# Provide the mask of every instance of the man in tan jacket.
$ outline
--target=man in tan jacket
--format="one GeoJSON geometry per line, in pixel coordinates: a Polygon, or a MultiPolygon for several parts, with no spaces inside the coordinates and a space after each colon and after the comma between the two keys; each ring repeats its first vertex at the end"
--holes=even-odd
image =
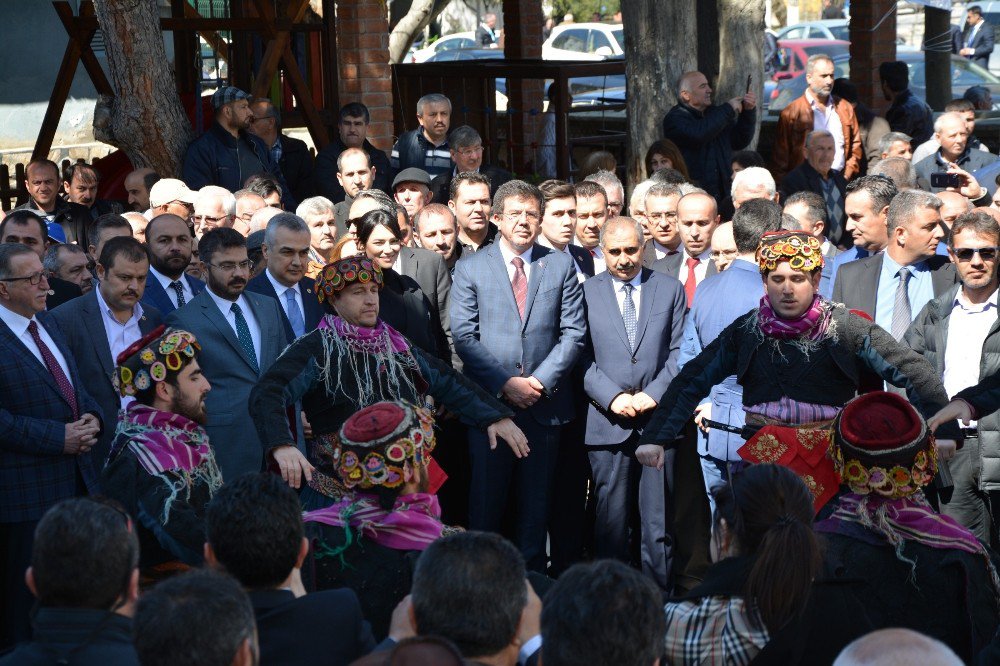
{"type": "Polygon", "coordinates": [[[816,54],[807,59],[806,78],[808,85],[806,92],[787,106],[780,115],[772,157],[772,174],[778,180],[803,162],[806,135],[815,130],[828,131],[834,137],[835,153],[832,169],[841,171],[845,179],[849,180],[858,175],[863,154],[858,121],[851,104],[831,94],[835,73],[834,63],[828,55],[816,54]]]}

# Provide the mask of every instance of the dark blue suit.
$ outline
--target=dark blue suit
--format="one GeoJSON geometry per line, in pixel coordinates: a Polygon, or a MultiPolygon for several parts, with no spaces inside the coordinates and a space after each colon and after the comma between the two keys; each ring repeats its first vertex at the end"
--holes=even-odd
{"type": "Polygon", "coordinates": [[[581,289],[571,257],[536,244],[532,250],[524,320],[519,315],[510,280],[498,242],[462,259],[456,266],[451,294],[450,311],[455,350],[463,361],[464,374],[496,396],[508,380],[515,376],[534,376],[546,388],[541,398],[530,408],[516,410],[515,419],[527,436],[532,453],[515,465],[517,459],[505,444],[491,451],[484,433],[472,429],[469,434],[472,480],[470,503],[470,528],[499,531],[512,481],[516,486],[518,523],[516,540],[530,568],[541,571],[545,564],[545,537],[560,426],[576,417],[569,379],[583,345],[585,328],[581,289]]]}
{"type": "MultiPolygon", "coordinates": [[[[307,333],[315,329],[326,312],[316,297],[314,280],[304,276],[299,283],[299,288],[303,303],[303,315],[305,332],[307,333]]],[[[257,276],[248,281],[246,291],[262,294],[278,300],[282,315],[282,319],[287,339],[292,341],[296,339],[282,302],[266,274],[266,269],[257,276]]]]}
{"type": "Polygon", "coordinates": [[[664,478],[670,471],[641,467],[633,456],[636,441],[651,412],[629,420],[610,411],[611,402],[620,394],[643,392],[658,401],[675,375],[687,304],[683,287],[679,280],[645,267],[641,271],[641,286],[637,300],[637,326],[634,350],[630,347],[616,293],[622,283],[605,272],[585,281],[583,286],[589,333],[581,362],[585,369],[584,387],[589,399],[585,440],[593,472],[596,499],[595,556],[629,560],[629,525],[634,524],[638,511],[642,524],[642,557],[643,569],[666,585],[669,574],[670,545],[660,539],[665,536],[664,478]]]}
{"type": "MultiPolygon", "coordinates": [[[[141,302],[144,307],[149,306],[155,308],[165,317],[176,309],[170,298],[156,277],[150,271],[147,278],[145,289],[141,302]]],[[[205,288],[205,283],[198,279],[190,276],[185,273],[180,279],[186,281],[195,297],[205,288]]]]}

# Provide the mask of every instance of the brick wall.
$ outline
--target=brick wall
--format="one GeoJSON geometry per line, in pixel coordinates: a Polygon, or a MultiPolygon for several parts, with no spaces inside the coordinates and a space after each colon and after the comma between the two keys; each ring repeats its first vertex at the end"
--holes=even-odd
{"type": "MultiPolygon", "coordinates": [[[[540,80],[512,80],[508,80],[508,112],[510,116],[509,135],[507,139],[511,148],[509,168],[517,174],[533,173],[532,163],[536,152],[530,147],[536,142],[544,99],[544,82],[540,80]],[[537,110],[535,114],[530,113],[531,109],[537,110]]],[[[541,0],[503,0],[504,47],[505,57],[509,59],[541,59],[543,15],[541,0]]]]}
{"type": "Polygon", "coordinates": [[[386,150],[392,147],[393,139],[391,75],[388,59],[388,20],[383,0],[353,0],[337,3],[337,33],[339,96],[341,105],[356,101],[364,103],[371,112],[371,124],[368,131],[368,138],[376,147],[386,150]]]}
{"type": "Polygon", "coordinates": [[[852,2],[850,32],[851,80],[857,85],[861,101],[882,115],[888,107],[889,102],[885,101],[882,92],[878,69],[880,62],[896,60],[896,42],[897,26],[895,10],[895,0],[867,0],[863,2],[852,2]],[[872,29],[883,17],[887,17],[873,32],[872,29]]]}

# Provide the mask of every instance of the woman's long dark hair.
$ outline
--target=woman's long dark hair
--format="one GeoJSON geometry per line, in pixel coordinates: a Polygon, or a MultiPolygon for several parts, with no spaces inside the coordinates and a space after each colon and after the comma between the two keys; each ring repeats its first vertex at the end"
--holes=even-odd
{"type": "Polygon", "coordinates": [[[801,614],[808,600],[812,581],[820,570],[822,558],[818,539],[813,530],[814,509],[812,496],[803,481],[788,468],[772,464],[752,465],[734,475],[731,484],[720,486],[713,490],[716,506],[716,529],[723,518],[738,555],[751,557],[754,561],[744,589],[745,598],[753,605],[767,629],[773,633],[801,614]]]}
{"type": "Polygon", "coordinates": [[[395,210],[391,213],[380,209],[375,209],[363,215],[356,225],[356,232],[359,250],[364,254],[364,247],[376,227],[383,226],[387,228],[397,240],[402,240],[402,234],[395,210]]]}

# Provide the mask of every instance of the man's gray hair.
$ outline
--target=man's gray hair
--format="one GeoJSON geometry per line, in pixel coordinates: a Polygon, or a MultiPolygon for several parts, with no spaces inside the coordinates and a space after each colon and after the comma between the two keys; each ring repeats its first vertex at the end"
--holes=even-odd
{"type": "Polygon", "coordinates": [[[540,213],[544,213],[544,197],[538,187],[524,181],[515,179],[507,182],[500,186],[495,194],[491,211],[491,215],[495,216],[499,216],[503,215],[506,200],[511,198],[516,199],[534,199],[538,204],[540,213]]]}
{"type": "Polygon", "coordinates": [[[702,188],[690,183],[682,183],[679,187],[682,197],[691,194],[708,194],[708,192],[702,188]]]}
{"type": "Polygon", "coordinates": [[[895,228],[905,224],[914,217],[918,209],[927,208],[939,211],[943,205],[941,200],[935,195],[925,191],[914,189],[906,189],[897,193],[889,205],[887,216],[887,230],[891,235],[895,228]]]}
{"type": "Polygon", "coordinates": [[[802,231],[803,229],[801,222],[793,216],[787,213],[782,213],[780,230],[789,231],[802,231]]]}
{"type": "Polygon", "coordinates": [[[395,215],[395,210],[396,202],[381,190],[373,189],[359,191],[353,200],[356,201],[363,199],[371,199],[377,203],[381,209],[390,214],[395,215]]]}
{"type": "Polygon", "coordinates": [[[206,185],[197,191],[195,207],[197,209],[204,199],[208,199],[213,198],[221,201],[221,206],[228,216],[235,216],[236,208],[236,198],[228,189],[213,185],[206,185]]]}
{"type": "Polygon", "coordinates": [[[645,211],[645,199],[650,189],[654,186],[654,182],[650,180],[644,180],[634,187],[629,200],[629,211],[632,212],[637,208],[645,211]]]}
{"type": "Polygon", "coordinates": [[[948,121],[953,121],[962,123],[964,128],[965,119],[959,112],[944,112],[934,121],[934,129],[935,133],[939,133],[948,121]]]}
{"type": "Polygon", "coordinates": [[[817,138],[824,137],[828,137],[833,140],[834,138],[831,132],[827,130],[815,130],[808,132],[805,138],[805,147],[808,148],[813,140],[817,138]]]}
{"type": "Polygon", "coordinates": [[[251,105],[266,104],[267,108],[268,116],[260,116],[263,117],[271,117],[275,119],[276,128],[280,129],[282,127],[280,111],[273,103],[271,99],[264,97],[259,98],[254,98],[251,105]]]}
{"type": "Polygon", "coordinates": [[[917,177],[915,168],[911,160],[901,157],[890,157],[878,161],[870,171],[869,175],[880,175],[885,177],[892,181],[898,190],[915,188],[917,177]]]}
{"type": "Polygon", "coordinates": [[[832,57],[827,54],[818,53],[812,55],[807,59],[806,68],[806,73],[809,74],[813,71],[817,62],[825,61],[833,63],[832,57]]]}
{"type": "Polygon", "coordinates": [[[879,154],[887,153],[895,142],[904,142],[912,144],[912,137],[902,132],[896,132],[892,131],[883,135],[880,139],[878,145],[879,154]]]}
{"type": "Polygon", "coordinates": [[[776,192],[776,184],[772,174],[766,169],[762,167],[749,167],[742,170],[734,175],[731,190],[731,196],[735,198],[736,191],[742,187],[750,189],[755,189],[761,186],[767,191],[769,197],[773,197],[776,192]]]}
{"type": "Polygon", "coordinates": [[[448,136],[448,144],[451,149],[456,150],[482,144],[482,139],[479,133],[473,128],[467,125],[462,125],[451,131],[448,136]]]}
{"type": "Polygon", "coordinates": [[[601,169],[585,178],[585,181],[595,182],[603,186],[606,192],[612,191],[616,187],[624,199],[624,188],[620,180],[615,173],[607,170],[601,169]]]}
{"type": "Polygon", "coordinates": [[[295,210],[295,215],[304,219],[308,216],[331,214],[335,212],[333,203],[327,198],[320,196],[315,196],[303,200],[295,210]]]}
{"type": "Polygon", "coordinates": [[[446,104],[450,112],[452,108],[452,103],[448,97],[439,93],[430,93],[419,98],[416,104],[416,112],[418,116],[422,116],[425,105],[430,104],[446,104]]]}
{"type": "Polygon", "coordinates": [[[658,183],[654,182],[648,189],[643,200],[644,209],[649,198],[656,197],[683,196],[680,186],[664,183],[658,183]]]}
{"type": "Polygon", "coordinates": [[[273,248],[276,243],[276,234],[279,229],[285,229],[295,233],[310,233],[309,227],[303,219],[295,214],[284,212],[273,217],[269,220],[265,229],[265,237],[264,242],[269,248],[273,248]]]}
{"type": "Polygon", "coordinates": [[[13,274],[12,261],[15,257],[27,254],[37,255],[36,251],[21,243],[0,243],[0,279],[5,279],[13,277],[18,277],[13,274]]]}
{"type": "Polygon", "coordinates": [[[644,231],[641,223],[633,218],[628,216],[616,216],[607,220],[601,228],[599,238],[599,243],[600,247],[604,248],[607,234],[620,228],[627,228],[632,230],[636,235],[637,240],[640,247],[644,244],[644,231]]]}
{"type": "Polygon", "coordinates": [[[57,243],[53,243],[47,248],[43,258],[43,267],[48,275],[55,275],[61,269],[63,260],[60,256],[60,250],[64,250],[70,254],[85,254],[84,250],[77,244],[57,243]]]}

